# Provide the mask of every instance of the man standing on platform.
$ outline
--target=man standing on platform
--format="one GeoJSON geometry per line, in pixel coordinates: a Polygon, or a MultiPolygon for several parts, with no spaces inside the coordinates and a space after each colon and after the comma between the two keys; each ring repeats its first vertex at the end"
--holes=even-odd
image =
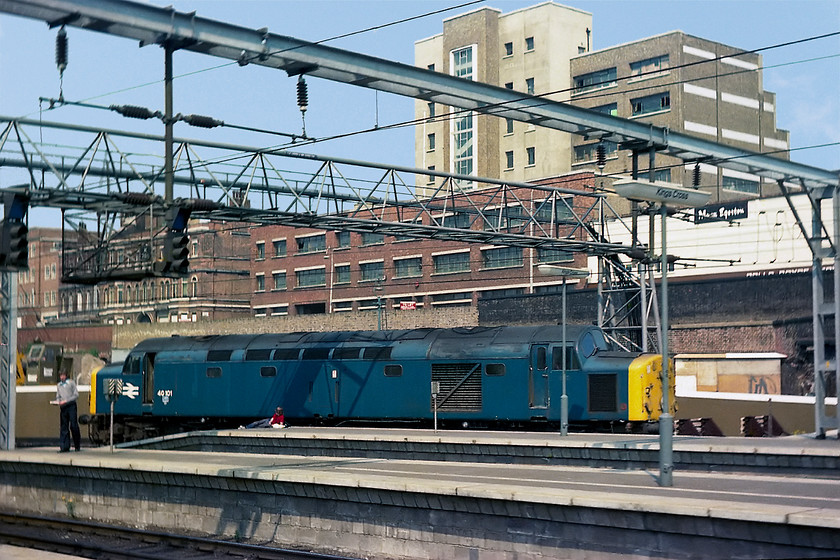
{"type": "Polygon", "coordinates": [[[56,400],[52,402],[60,407],[60,452],[69,452],[71,443],[71,433],[73,443],[76,451],[80,451],[81,438],[77,415],[77,400],[79,395],[77,386],[74,380],[68,378],[67,372],[62,371],[58,374],[60,380],[57,386],[56,400]]]}

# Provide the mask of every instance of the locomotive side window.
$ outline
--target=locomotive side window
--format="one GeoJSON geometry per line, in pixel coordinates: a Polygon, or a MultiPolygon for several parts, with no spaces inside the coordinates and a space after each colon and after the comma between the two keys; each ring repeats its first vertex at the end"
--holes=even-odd
{"type": "Polygon", "coordinates": [[[487,364],[485,368],[486,375],[491,375],[498,376],[505,375],[506,371],[505,364],[501,363],[496,363],[492,364],[487,364]]]}
{"type": "Polygon", "coordinates": [[[233,350],[209,350],[207,356],[207,361],[229,361],[233,350]]]}
{"type": "MultiPolygon", "coordinates": [[[[573,347],[567,345],[566,350],[566,370],[580,370],[580,365],[578,357],[573,347]]],[[[561,347],[555,347],[552,351],[552,370],[563,370],[563,351],[561,347]]]]}
{"type": "Polygon", "coordinates": [[[361,348],[357,347],[344,347],[340,348],[336,348],[333,353],[333,358],[339,360],[356,359],[360,359],[360,354],[361,348]]]}
{"type": "Polygon", "coordinates": [[[274,360],[297,360],[299,356],[299,349],[295,348],[289,348],[287,349],[279,349],[275,351],[274,356],[274,360]]]}
{"type": "Polygon", "coordinates": [[[271,355],[271,349],[251,349],[246,351],[245,358],[246,361],[266,361],[270,359],[271,355]]]}
{"type": "Polygon", "coordinates": [[[208,367],[206,371],[206,376],[209,378],[220,378],[222,375],[222,369],[219,367],[208,367]]]}
{"type": "Polygon", "coordinates": [[[390,364],[385,366],[384,371],[384,375],[387,377],[397,377],[402,376],[402,366],[398,364],[390,364]]]}
{"type": "Polygon", "coordinates": [[[260,369],[260,373],[261,377],[275,377],[276,375],[276,368],[273,366],[267,366],[265,367],[261,367],[260,369]]]}
{"type": "Polygon", "coordinates": [[[302,359],[307,360],[325,360],[328,358],[331,348],[322,348],[308,348],[304,349],[302,359]]]}
{"type": "Polygon", "coordinates": [[[363,349],[362,358],[368,360],[389,360],[391,357],[391,347],[368,347],[363,349]]]}

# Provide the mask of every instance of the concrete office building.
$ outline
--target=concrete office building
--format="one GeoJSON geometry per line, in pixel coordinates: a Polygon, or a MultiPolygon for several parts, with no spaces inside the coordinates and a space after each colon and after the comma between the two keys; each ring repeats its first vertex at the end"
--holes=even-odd
{"type": "MultiPolygon", "coordinates": [[[[630,119],[637,119],[675,131],[757,152],[770,153],[778,152],[778,157],[788,159],[789,131],[776,129],[775,94],[763,90],[762,56],[676,31],[577,56],[570,61],[574,88],[570,101],[575,105],[630,119]]],[[[712,202],[779,195],[776,183],[762,183],[759,177],[700,163],[700,187],[712,193],[712,202]]],[[[654,162],[656,179],[692,186],[695,166],[672,157],[657,155],[654,162]]],[[[575,136],[573,140],[573,169],[583,169],[595,163],[598,141],[575,136]]],[[[607,158],[604,174],[629,173],[632,169],[630,152],[625,149],[619,151],[614,143],[604,142],[607,158]]],[[[647,176],[649,162],[647,157],[639,157],[640,175],[647,176]]]]}
{"type": "MultiPolygon", "coordinates": [[[[443,33],[415,42],[415,62],[417,66],[526,93],[540,95],[556,92],[550,99],[567,100],[570,86],[570,59],[587,51],[591,42],[592,17],[590,13],[548,2],[504,14],[494,8],[483,8],[444,20],[443,33]]],[[[418,99],[414,114],[423,123],[416,127],[416,167],[521,182],[560,175],[570,170],[571,153],[569,134],[497,117],[461,112],[450,115],[453,108],[418,99]]],[[[418,187],[435,185],[435,177],[418,177],[418,187]]]]}
{"type": "MultiPolygon", "coordinates": [[[[483,8],[444,20],[443,33],[415,42],[415,65],[422,67],[565,102],[743,148],[788,158],[789,133],[776,127],[774,94],[763,90],[761,55],[675,31],[592,52],[592,14],[549,2],[503,14],[494,8],[483,8]]],[[[596,161],[598,139],[589,139],[506,119],[462,112],[424,100],[416,101],[415,161],[418,168],[520,181],[529,181],[592,168],[596,161]]],[[[755,176],[700,163],[700,186],[712,192],[712,203],[779,195],[775,183],[763,183],[755,176]]],[[[695,164],[659,154],[654,160],[655,178],[692,186],[695,164]]],[[[630,173],[632,169],[629,149],[605,141],[607,175],[630,173]]],[[[417,177],[417,186],[433,187],[441,181],[430,175],[417,177]]],[[[648,157],[641,157],[638,163],[645,177],[649,166],[648,157]]]]}

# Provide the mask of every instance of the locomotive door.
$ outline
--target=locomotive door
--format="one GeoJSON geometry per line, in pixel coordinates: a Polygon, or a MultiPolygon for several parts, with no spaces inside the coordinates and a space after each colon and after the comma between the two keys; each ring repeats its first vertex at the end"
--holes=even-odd
{"type": "Polygon", "coordinates": [[[532,345],[530,354],[529,397],[529,406],[532,408],[547,408],[549,396],[548,386],[549,382],[548,353],[548,345],[532,345]]]}

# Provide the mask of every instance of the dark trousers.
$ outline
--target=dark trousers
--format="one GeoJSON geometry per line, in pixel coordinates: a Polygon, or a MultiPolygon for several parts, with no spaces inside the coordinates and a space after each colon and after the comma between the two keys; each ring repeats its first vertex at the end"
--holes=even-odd
{"type": "Polygon", "coordinates": [[[69,451],[71,446],[71,433],[74,447],[77,451],[80,449],[81,437],[77,416],[77,403],[74,401],[60,407],[60,449],[63,451],[69,451]]]}

